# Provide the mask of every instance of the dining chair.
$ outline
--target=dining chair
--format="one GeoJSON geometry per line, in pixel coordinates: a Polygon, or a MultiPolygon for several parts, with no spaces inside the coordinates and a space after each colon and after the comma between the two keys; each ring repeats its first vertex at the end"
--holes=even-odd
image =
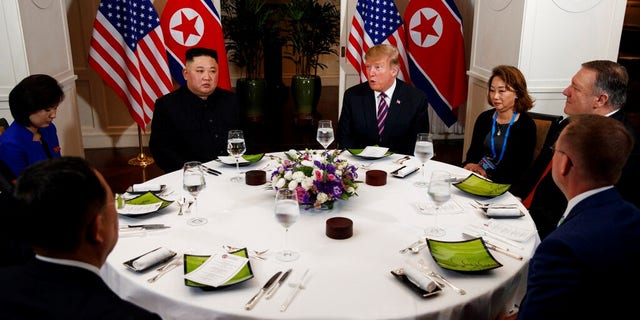
{"type": "Polygon", "coordinates": [[[560,123],[564,116],[558,115],[545,114],[541,113],[529,112],[529,114],[534,121],[536,125],[536,143],[532,160],[535,160],[538,156],[543,147],[555,142],[555,138],[548,135],[549,132],[555,132],[560,123]]]}

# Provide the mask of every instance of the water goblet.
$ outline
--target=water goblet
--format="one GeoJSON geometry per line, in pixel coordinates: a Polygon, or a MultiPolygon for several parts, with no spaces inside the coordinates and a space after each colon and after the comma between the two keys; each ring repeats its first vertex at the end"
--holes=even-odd
{"type": "Polygon", "coordinates": [[[327,148],[334,140],[334,131],[332,127],[332,120],[319,120],[318,124],[317,133],[317,140],[323,147],[326,154],[326,150],[327,152],[327,148]]]}
{"type": "MultiPolygon", "coordinates": [[[[186,162],[183,166],[183,189],[189,193],[193,197],[195,206],[195,210],[196,216],[198,213],[198,202],[197,197],[201,190],[203,190],[206,186],[205,174],[202,169],[201,163],[197,161],[186,162]]],[[[207,219],[203,217],[193,217],[186,222],[190,225],[202,225],[207,223],[207,219]]]]}
{"type": "Polygon", "coordinates": [[[235,158],[236,162],[237,175],[231,178],[231,181],[238,182],[243,182],[243,177],[239,168],[239,159],[246,151],[246,145],[243,132],[242,130],[229,130],[228,135],[227,152],[235,158]]]}
{"type": "Polygon", "coordinates": [[[289,227],[295,223],[300,215],[298,200],[296,191],[285,188],[276,190],[275,203],[275,207],[274,211],[276,219],[285,229],[284,249],[275,255],[278,260],[286,262],[298,259],[300,255],[299,253],[288,249],[287,245],[288,231],[289,227]]]}
{"type": "Polygon", "coordinates": [[[433,237],[441,237],[446,235],[446,231],[438,223],[438,215],[441,206],[451,198],[450,181],[451,176],[449,172],[438,170],[432,172],[431,179],[429,183],[428,194],[435,204],[434,220],[434,224],[425,231],[426,235],[433,237]]]}
{"type": "Polygon", "coordinates": [[[434,156],[434,150],[431,133],[418,133],[417,137],[414,151],[414,155],[421,163],[422,179],[418,181],[414,182],[414,186],[422,188],[428,187],[425,174],[425,163],[429,160],[434,156]]]}

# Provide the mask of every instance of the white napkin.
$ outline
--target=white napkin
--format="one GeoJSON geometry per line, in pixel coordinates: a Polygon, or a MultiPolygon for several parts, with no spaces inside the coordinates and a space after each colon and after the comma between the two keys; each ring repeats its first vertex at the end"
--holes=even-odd
{"type": "Polygon", "coordinates": [[[149,191],[152,192],[156,192],[161,191],[162,187],[160,184],[133,184],[132,187],[132,191],[135,192],[145,192],[149,191]]]}
{"type": "Polygon", "coordinates": [[[176,254],[168,249],[164,248],[160,248],[147,254],[137,259],[132,263],[133,267],[137,270],[143,270],[149,267],[167,259],[176,254]]]}
{"type": "Polygon", "coordinates": [[[357,155],[362,156],[378,158],[379,158],[384,156],[388,150],[388,148],[384,147],[367,146],[360,154],[357,155]]]}
{"type": "Polygon", "coordinates": [[[437,286],[434,281],[428,278],[415,268],[408,265],[403,268],[404,269],[404,273],[410,281],[420,288],[428,292],[432,292],[436,290],[437,286]]]}
{"type": "Polygon", "coordinates": [[[412,166],[406,166],[397,172],[396,175],[397,177],[401,177],[402,178],[420,169],[418,168],[420,167],[412,166]]]}
{"type": "MultiPolygon", "coordinates": [[[[226,164],[236,164],[236,158],[233,156],[218,156],[218,159],[222,162],[226,164]]],[[[238,163],[248,163],[249,161],[243,158],[244,157],[239,157],[238,159],[238,163]]]]}
{"type": "Polygon", "coordinates": [[[496,208],[489,207],[486,211],[488,216],[503,216],[501,217],[509,216],[513,217],[516,216],[520,216],[520,211],[518,207],[506,208],[502,207],[500,208],[496,208]]]}

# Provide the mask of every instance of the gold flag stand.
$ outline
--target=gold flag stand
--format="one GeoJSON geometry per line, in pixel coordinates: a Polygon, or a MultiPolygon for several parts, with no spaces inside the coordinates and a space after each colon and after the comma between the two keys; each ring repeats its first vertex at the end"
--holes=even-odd
{"type": "Polygon", "coordinates": [[[150,156],[145,155],[143,151],[142,135],[140,127],[138,125],[138,131],[139,149],[139,153],[136,157],[129,160],[128,163],[130,165],[145,167],[153,163],[154,163],[154,159],[150,156]]]}

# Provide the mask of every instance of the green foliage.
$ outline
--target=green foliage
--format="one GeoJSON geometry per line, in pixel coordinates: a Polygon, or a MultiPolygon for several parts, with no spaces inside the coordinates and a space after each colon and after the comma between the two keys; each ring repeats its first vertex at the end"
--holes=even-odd
{"type": "Polygon", "coordinates": [[[280,32],[277,24],[273,23],[276,18],[277,12],[269,7],[264,0],[221,0],[222,12],[222,26],[225,38],[225,45],[227,52],[228,60],[234,63],[245,71],[247,79],[256,79],[261,78],[264,58],[264,46],[265,40],[271,37],[278,37],[280,32]]]}
{"type": "Polygon", "coordinates": [[[320,55],[331,54],[338,56],[337,46],[340,44],[340,12],[336,5],[331,1],[321,4],[316,0],[291,0],[284,7],[284,12],[287,37],[287,41],[284,58],[288,59],[294,62],[296,67],[296,74],[304,76],[316,76],[318,68],[325,69],[327,66],[319,61],[320,55]]]}

